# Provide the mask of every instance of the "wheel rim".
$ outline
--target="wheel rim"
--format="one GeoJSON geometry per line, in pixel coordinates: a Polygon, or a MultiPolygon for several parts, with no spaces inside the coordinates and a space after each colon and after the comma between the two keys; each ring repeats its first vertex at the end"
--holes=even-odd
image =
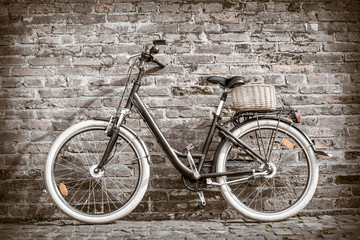
{"type": "Polygon", "coordinates": [[[108,142],[108,138],[104,132],[104,127],[99,127],[82,130],[71,136],[61,148],[58,152],[52,168],[53,184],[54,188],[59,199],[72,211],[84,216],[104,216],[113,214],[124,209],[131,200],[138,188],[141,174],[141,168],[139,156],[131,142],[123,136],[118,139],[115,150],[112,154],[112,158],[102,171],[95,173],[94,170],[100,160],[108,142]]]}
{"type": "MultiPolygon", "coordinates": [[[[250,129],[242,133],[241,138],[246,143],[251,146],[257,146],[256,151],[262,156],[267,155],[270,161],[270,170],[267,175],[244,182],[225,186],[227,192],[231,193],[232,198],[247,211],[258,214],[267,214],[272,215],[276,213],[283,213],[293,208],[301,202],[309,188],[310,172],[310,167],[309,156],[306,150],[310,145],[305,148],[301,142],[296,139],[287,129],[277,129],[277,127],[271,126],[262,127],[260,132],[258,126],[250,129]],[[268,148],[272,134],[274,133],[278,136],[273,143],[274,148],[270,154],[268,148]],[[262,140],[258,141],[260,133],[262,135],[262,140]],[[283,150],[286,154],[280,155],[283,150]]],[[[224,171],[238,170],[242,168],[250,169],[250,165],[243,162],[229,163],[229,161],[224,161],[224,171]]],[[[234,149],[232,146],[225,155],[230,154],[228,159],[245,158],[250,157],[241,150],[236,153],[232,153],[234,149]]],[[[231,181],[231,178],[224,179],[222,181],[231,181]]]]}

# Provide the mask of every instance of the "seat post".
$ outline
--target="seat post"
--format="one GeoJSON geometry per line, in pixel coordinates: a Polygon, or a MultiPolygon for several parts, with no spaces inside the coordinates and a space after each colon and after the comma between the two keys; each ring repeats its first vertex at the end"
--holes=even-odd
{"type": "Polygon", "coordinates": [[[227,94],[229,90],[230,89],[224,88],[224,91],[220,99],[220,103],[219,104],[216,112],[216,116],[220,116],[224,103],[225,102],[227,98],[227,94]]]}

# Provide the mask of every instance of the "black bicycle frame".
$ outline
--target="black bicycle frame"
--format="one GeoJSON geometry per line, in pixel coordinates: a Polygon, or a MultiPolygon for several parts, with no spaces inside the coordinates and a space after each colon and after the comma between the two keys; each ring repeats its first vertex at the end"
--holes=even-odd
{"type": "MultiPolygon", "coordinates": [[[[137,93],[141,85],[141,79],[144,73],[144,61],[140,61],[139,68],[139,73],[130,93],[125,109],[130,110],[134,105],[150,129],[153,135],[164,151],[171,162],[178,171],[191,179],[196,180],[193,170],[186,166],[178,157],[185,158],[187,155],[173,149],[161,131],[153,118],[137,93]]],[[[216,129],[220,131],[222,134],[236,145],[240,147],[251,156],[255,159],[259,159],[260,161],[265,162],[265,159],[254,151],[248,146],[220,124],[219,123],[220,115],[223,104],[226,100],[227,94],[226,90],[221,97],[219,106],[213,120],[201,154],[197,153],[191,154],[193,158],[199,159],[197,166],[198,173],[200,173],[203,166],[216,129]]],[[[212,173],[201,174],[200,179],[222,176],[239,175],[249,174],[254,173],[249,171],[245,172],[234,172],[212,173]]],[[[119,127],[122,123],[122,117],[120,117],[120,122],[118,123],[119,127]]],[[[109,144],[110,146],[111,140],[109,144]]]]}

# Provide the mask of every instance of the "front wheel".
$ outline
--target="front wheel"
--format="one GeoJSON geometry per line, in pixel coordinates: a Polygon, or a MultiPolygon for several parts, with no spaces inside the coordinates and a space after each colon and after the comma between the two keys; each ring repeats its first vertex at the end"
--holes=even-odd
{"type": "Polygon", "coordinates": [[[223,140],[219,145],[217,161],[217,172],[247,171],[267,169],[266,175],[250,176],[245,180],[244,177],[219,177],[218,180],[221,184],[221,192],[229,204],[246,217],[259,221],[278,221],[286,219],[294,215],[304,208],[311,199],[316,189],[318,178],[318,167],[316,161],[314,152],[311,145],[305,136],[296,128],[285,122],[269,119],[262,119],[247,122],[232,130],[232,133],[244,142],[265,159],[267,160],[267,164],[262,164],[256,161],[239,147],[234,146],[231,141],[223,140]]]}
{"type": "Polygon", "coordinates": [[[49,152],[45,169],[45,175],[46,185],[51,197],[60,209],[73,218],[83,222],[94,224],[106,223],[114,221],[130,213],[140,202],[146,192],[149,180],[149,171],[148,158],[146,151],[138,138],[131,132],[125,128],[121,127],[119,131],[119,137],[109,158],[109,162],[105,165],[101,171],[97,172],[95,170],[103,155],[110,138],[104,133],[108,122],[92,120],[88,120],[77,124],[64,131],[54,142],[49,152]]]}

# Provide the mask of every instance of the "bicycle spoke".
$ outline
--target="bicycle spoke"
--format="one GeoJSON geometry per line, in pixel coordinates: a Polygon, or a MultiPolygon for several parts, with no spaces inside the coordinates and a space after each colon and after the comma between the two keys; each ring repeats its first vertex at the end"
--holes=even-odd
{"type": "Polygon", "coordinates": [[[297,150],[297,151],[290,154],[282,157],[278,159],[277,164],[278,164],[282,161],[290,156],[297,154],[301,151],[303,151],[303,150],[308,148],[312,146],[310,145],[306,146],[308,147],[303,147],[297,150]]]}
{"type": "MultiPolygon", "coordinates": [[[[123,192],[124,192],[118,185],[111,177],[107,176],[108,178],[116,187],[121,193],[125,198],[126,196],[125,192],[124,194],[123,192]]],[[[125,190],[129,191],[130,193],[130,190],[125,186],[123,184],[119,183],[120,184],[125,188],[125,190]]]]}
{"type": "MultiPolygon", "coordinates": [[[[80,153],[84,153],[88,152],[84,150],[82,146],[81,148],[82,148],[81,152],[79,149],[80,148],[78,148],[76,143],[80,143],[79,142],[81,143],[81,139],[77,139],[79,140],[75,141],[75,143],[73,144],[76,150],[76,152],[80,154],[81,155],[80,153]]],[[[78,158],[80,159],[78,160],[82,162],[82,159],[85,159],[88,163],[88,160],[86,156],[86,153],[84,158],[82,155],[82,158],[78,158]]],[[[79,135],[76,137],[79,138],[79,135]]]]}
{"type": "MultiPolygon", "coordinates": [[[[82,185],[84,184],[87,179],[83,179],[83,180],[80,185],[77,189],[75,193],[74,193],[72,197],[68,202],[71,203],[73,199],[77,194],[79,190],[80,190],[82,185]]],[[[71,188],[70,191],[75,188],[76,185],[77,187],[78,183],[82,180],[79,180],[79,182],[71,188]]]]}
{"type": "MultiPolygon", "coordinates": [[[[107,190],[106,191],[106,186],[102,192],[104,192],[107,197],[108,201],[106,202],[109,204],[107,204],[110,212],[111,211],[111,207],[110,203],[111,204],[117,209],[118,208],[114,202],[109,195],[108,192],[110,193],[112,193],[107,190]]],[[[102,184],[102,186],[104,186],[107,184],[102,184]]]]}
{"type": "Polygon", "coordinates": [[[87,174],[84,174],[83,177],[82,176],[80,180],[63,181],[62,180],[63,184],[68,185],[71,183],[76,182],[76,184],[67,190],[71,190],[78,185],[79,181],[86,180],[88,180],[92,178],[91,176],[87,176],[87,174]],[[86,176],[88,177],[85,177],[86,176]]]}
{"type": "Polygon", "coordinates": [[[270,120],[265,120],[255,119],[251,124],[251,129],[239,131],[240,135],[240,139],[245,142],[266,160],[269,164],[254,165],[254,163],[234,164],[226,159],[232,159],[241,158],[248,153],[243,150],[235,147],[231,144],[226,147],[225,168],[221,171],[249,171],[253,169],[264,170],[266,166],[270,167],[266,176],[255,176],[251,179],[245,179],[240,183],[230,185],[231,181],[236,181],[240,177],[232,177],[225,182],[232,194],[228,195],[224,192],[225,196],[230,197],[243,204],[237,208],[242,209],[244,204],[251,211],[251,215],[259,213],[256,219],[261,219],[261,213],[272,214],[279,212],[285,212],[298,201],[303,201],[302,196],[309,183],[307,177],[309,176],[309,157],[307,154],[311,149],[311,145],[303,141],[296,138],[297,134],[290,124],[286,124],[282,123],[278,120],[271,120],[271,126],[265,128],[263,124],[268,124],[270,120]],[[304,174],[304,166],[308,169],[304,174]]]}
{"type": "MultiPolygon", "coordinates": [[[[85,172],[86,174],[87,170],[82,168],[81,168],[73,163],[64,158],[60,156],[61,159],[65,161],[72,166],[81,171],[78,172],[85,172]]],[[[74,169],[66,165],[60,163],[56,163],[56,165],[59,165],[65,168],[69,169],[74,170],[74,169]]]]}
{"type": "Polygon", "coordinates": [[[266,157],[265,154],[265,147],[262,136],[260,127],[259,122],[258,116],[257,118],[256,116],[257,121],[258,129],[260,137],[262,148],[264,152],[264,157],[266,157]]]}
{"type": "Polygon", "coordinates": [[[296,196],[294,196],[292,191],[287,182],[283,181],[284,180],[275,179],[273,180],[284,184],[287,190],[287,191],[291,196],[291,198],[296,199],[296,196]]]}

